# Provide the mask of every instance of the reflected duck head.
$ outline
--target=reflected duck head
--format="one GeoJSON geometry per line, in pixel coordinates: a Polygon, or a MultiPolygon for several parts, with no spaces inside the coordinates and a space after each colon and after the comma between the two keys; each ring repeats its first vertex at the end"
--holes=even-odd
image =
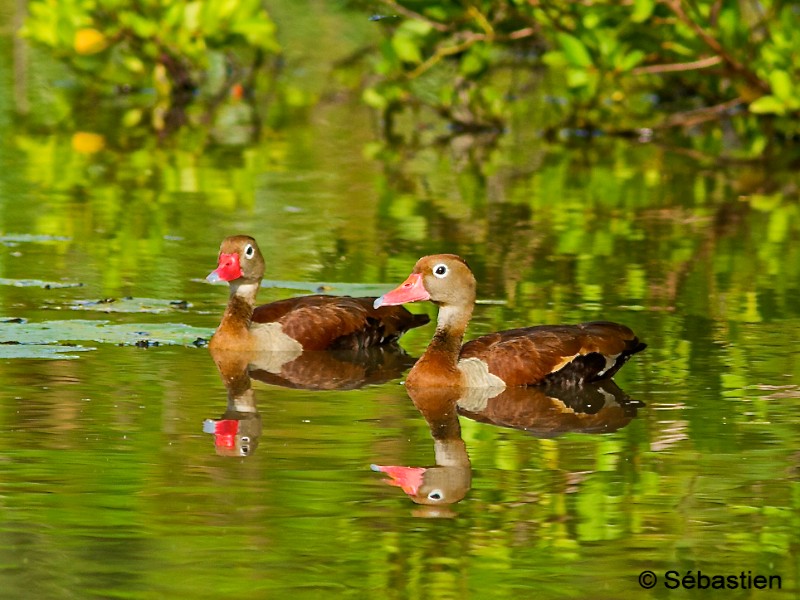
{"type": "Polygon", "coordinates": [[[400,487],[415,504],[428,505],[448,505],[458,502],[464,498],[471,485],[471,469],[469,464],[462,466],[411,467],[401,466],[384,466],[373,464],[371,470],[388,474],[390,479],[384,481],[389,485],[400,487]]]}

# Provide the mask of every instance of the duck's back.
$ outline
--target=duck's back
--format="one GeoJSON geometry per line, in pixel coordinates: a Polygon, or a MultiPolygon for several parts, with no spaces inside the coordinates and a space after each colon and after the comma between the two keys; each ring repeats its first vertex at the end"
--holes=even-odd
{"type": "Polygon", "coordinates": [[[612,377],[632,355],[644,349],[647,345],[640,342],[632,330],[621,324],[603,321],[571,325],[546,325],[507,330],[482,336],[465,344],[462,348],[460,358],[477,358],[487,363],[490,372],[504,380],[507,385],[536,385],[542,383],[580,384],[612,377]]]}
{"type": "Polygon", "coordinates": [[[373,308],[374,298],[356,298],[345,296],[312,295],[282,300],[257,307],[253,312],[252,323],[279,323],[283,332],[300,343],[305,350],[346,349],[356,349],[395,342],[406,330],[426,324],[430,319],[425,315],[414,315],[402,306],[373,308]]]}

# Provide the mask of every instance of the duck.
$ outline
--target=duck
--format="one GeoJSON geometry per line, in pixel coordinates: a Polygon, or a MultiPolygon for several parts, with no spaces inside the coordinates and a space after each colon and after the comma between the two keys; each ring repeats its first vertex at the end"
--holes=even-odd
{"type": "Polygon", "coordinates": [[[413,366],[406,379],[406,386],[456,387],[460,389],[490,387],[500,391],[509,386],[531,386],[543,384],[578,385],[612,378],[631,356],[647,348],[631,329],[624,325],[608,321],[597,321],[571,325],[542,325],[506,330],[481,336],[461,345],[472,314],[476,296],[476,280],[466,261],[455,254],[438,254],[421,257],[408,277],[399,287],[374,300],[375,308],[428,300],[439,306],[435,333],[425,352],[413,366]]]}
{"type": "Polygon", "coordinates": [[[282,352],[293,358],[306,351],[359,349],[395,343],[408,330],[425,324],[430,320],[426,314],[416,315],[401,306],[374,307],[375,297],[332,296],[319,294],[285,299],[256,307],[256,298],[265,270],[265,260],[255,239],[247,235],[234,235],[224,239],[220,246],[217,268],[205,278],[211,283],[223,281],[229,282],[229,300],[219,325],[209,342],[210,350],[232,350],[250,352],[282,352]]]}

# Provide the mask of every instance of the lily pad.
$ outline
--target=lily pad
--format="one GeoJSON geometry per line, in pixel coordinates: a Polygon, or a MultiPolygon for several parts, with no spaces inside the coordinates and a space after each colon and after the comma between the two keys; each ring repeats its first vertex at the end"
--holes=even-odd
{"type": "Polygon", "coordinates": [[[0,285],[3,285],[19,287],[41,287],[46,289],[67,288],[82,287],[84,283],[76,282],[56,282],[31,279],[18,279],[0,278],[0,285]]]}
{"type": "Polygon", "coordinates": [[[18,359],[22,358],[29,359],[77,359],[81,357],[74,352],[87,352],[95,349],[95,348],[79,346],[68,346],[45,344],[2,344],[0,347],[0,360],[7,359],[18,359]]]}
{"type": "Polygon", "coordinates": [[[122,298],[109,298],[97,300],[77,300],[67,306],[73,310],[96,311],[107,313],[147,313],[156,314],[186,310],[193,305],[183,300],[170,300],[143,298],[124,297],[122,298]]]}
{"type": "Polygon", "coordinates": [[[72,238],[64,236],[43,235],[27,234],[4,234],[0,236],[0,243],[7,244],[11,244],[27,242],[41,242],[64,241],[71,241],[72,238]]]}
{"type": "Polygon", "coordinates": [[[43,345],[58,345],[70,341],[87,341],[125,345],[149,346],[156,345],[199,345],[212,334],[213,330],[172,323],[110,323],[109,321],[77,319],[46,321],[36,323],[26,322],[21,323],[12,321],[0,322],[0,344],[43,345]]]}
{"type": "MultiPolygon", "coordinates": [[[[265,280],[261,281],[261,287],[267,289],[274,288],[296,290],[320,294],[358,296],[379,296],[395,288],[398,283],[355,283],[333,282],[311,282],[280,280],[265,280]]],[[[213,285],[227,285],[224,281],[213,285]]],[[[193,281],[202,282],[206,280],[194,279],[193,281]]]]}

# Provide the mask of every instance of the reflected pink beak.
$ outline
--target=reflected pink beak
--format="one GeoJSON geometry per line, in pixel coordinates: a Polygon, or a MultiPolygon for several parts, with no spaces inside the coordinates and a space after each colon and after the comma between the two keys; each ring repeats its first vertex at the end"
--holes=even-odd
{"type": "Polygon", "coordinates": [[[421,273],[412,273],[400,286],[375,300],[374,307],[399,305],[406,303],[430,299],[430,295],[424,286],[423,277],[421,273]]]}
{"type": "Polygon", "coordinates": [[[218,263],[218,267],[207,276],[206,280],[212,283],[219,281],[225,281],[229,282],[242,277],[242,271],[240,266],[238,253],[229,253],[231,254],[220,253],[218,263]]]}
{"type": "Polygon", "coordinates": [[[216,421],[209,420],[204,426],[204,431],[208,433],[213,433],[216,448],[232,449],[236,447],[236,436],[238,432],[240,422],[237,420],[224,419],[216,421]]]}
{"type": "Polygon", "coordinates": [[[372,464],[371,470],[385,473],[392,478],[389,480],[384,480],[387,484],[402,488],[404,492],[410,496],[416,496],[417,493],[423,482],[423,476],[427,469],[420,467],[390,466],[383,466],[372,464]]]}

